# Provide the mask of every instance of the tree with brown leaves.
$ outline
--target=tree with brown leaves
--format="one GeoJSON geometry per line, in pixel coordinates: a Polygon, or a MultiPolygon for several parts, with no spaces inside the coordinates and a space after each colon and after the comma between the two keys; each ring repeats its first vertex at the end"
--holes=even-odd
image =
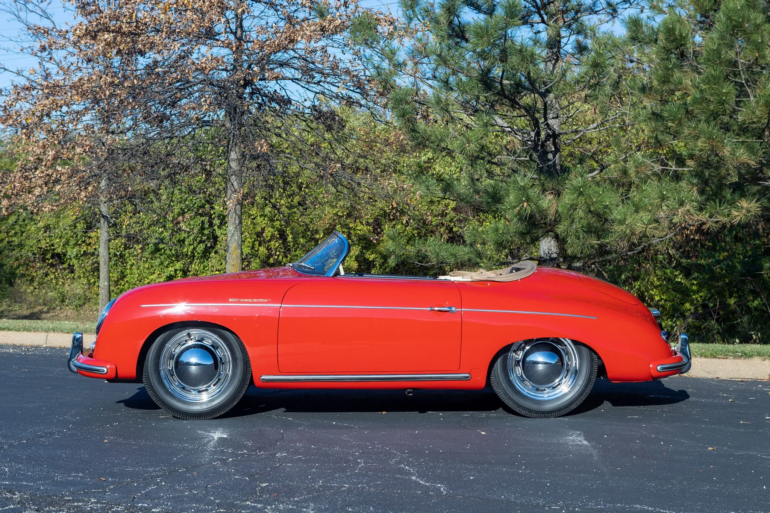
{"type": "Polygon", "coordinates": [[[96,58],[119,62],[120,76],[110,85],[126,99],[125,108],[147,138],[154,141],[194,137],[203,134],[208,145],[214,140],[226,148],[227,199],[227,273],[242,269],[242,202],[245,178],[273,174],[281,163],[282,153],[272,145],[282,139],[288,145],[300,143],[296,135],[303,120],[316,119],[324,107],[358,103],[370,93],[360,56],[350,45],[346,34],[361,20],[386,24],[388,19],[361,9],[354,0],[319,2],[304,0],[131,0],[105,5],[99,2],[77,0],[78,12],[85,21],[72,27],[73,43],[96,48],[96,58]]]}
{"type": "MultiPolygon", "coordinates": [[[[37,43],[28,50],[41,63],[4,97],[0,124],[14,131],[19,164],[16,172],[3,176],[3,204],[6,209],[18,204],[52,207],[64,202],[96,199],[102,211],[103,268],[108,269],[108,199],[129,192],[133,178],[156,179],[161,176],[147,173],[179,165],[179,153],[184,152],[186,170],[192,158],[209,163],[212,142],[225,150],[223,166],[227,175],[227,273],[241,270],[242,221],[241,214],[245,180],[276,173],[285,162],[285,148],[309,140],[303,130],[323,131],[334,125],[334,108],[343,105],[361,105],[370,92],[360,54],[349,44],[348,33],[358,25],[385,31],[392,21],[388,17],[359,8],[355,0],[320,2],[304,0],[69,0],[75,21],[65,28],[28,22],[27,35],[37,43]]],[[[333,171],[335,164],[323,156],[319,137],[303,155],[302,165],[333,171]]]]}
{"type": "Polygon", "coordinates": [[[111,202],[126,191],[124,175],[130,152],[131,119],[125,98],[114,85],[119,79],[118,63],[102,55],[94,45],[73,40],[74,29],[59,28],[50,12],[50,1],[6,1],[3,6],[5,12],[16,18],[22,28],[18,40],[28,42],[20,48],[37,63],[29,70],[3,70],[15,73],[17,81],[3,93],[0,108],[0,126],[11,132],[11,151],[17,164],[14,172],[0,174],[2,190],[0,200],[4,213],[20,207],[36,211],[53,209],[75,202],[93,204],[100,220],[99,266],[100,270],[99,302],[102,308],[110,299],[109,241],[111,202]]]}

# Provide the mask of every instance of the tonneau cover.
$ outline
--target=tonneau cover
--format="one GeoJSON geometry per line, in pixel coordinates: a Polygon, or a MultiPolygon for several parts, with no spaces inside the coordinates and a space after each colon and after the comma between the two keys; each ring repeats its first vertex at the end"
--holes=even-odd
{"type": "Polygon", "coordinates": [[[439,279],[458,281],[483,281],[506,282],[520,280],[534,274],[537,268],[537,264],[532,261],[523,261],[502,269],[487,271],[481,269],[475,272],[459,271],[454,271],[445,276],[440,276],[439,279]]]}

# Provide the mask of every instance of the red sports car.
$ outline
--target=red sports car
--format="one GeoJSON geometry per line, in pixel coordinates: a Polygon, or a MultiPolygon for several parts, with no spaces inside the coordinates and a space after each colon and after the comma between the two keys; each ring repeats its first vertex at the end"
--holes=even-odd
{"type": "Polygon", "coordinates": [[[75,333],[68,361],[69,369],[84,376],[115,381],[143,382],[152,399],[164,410],[182,419],[208,419],[224,414],[238,402],[251,384],[267,388],[385,388],[480,389],[490,385],[506,405],[528,417],[555,417],[573,410],[588,396],[598,375],[617,382],[647,381],[689,371],[691,361],[687,336],[682,334],[674,350],[658,319],[660,314],[618,287],[577,273],[523,262],[496,272],[456,273],[436,278],[410,276],[345,273],[342,265],[350,249],[347,239],[336,231],[299,261],[284,267],[181,280],[136,288],[113,300],[101,314],[96,327],[97,339],[85,353],[82,334],[75,333]]]}

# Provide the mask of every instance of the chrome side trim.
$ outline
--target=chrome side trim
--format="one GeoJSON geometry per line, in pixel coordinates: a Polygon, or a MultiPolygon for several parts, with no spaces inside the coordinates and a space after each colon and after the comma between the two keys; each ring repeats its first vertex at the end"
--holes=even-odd
{"type": "Polygon", "coordinates": [[[192,307],[209,306],[261,307],[303,308],[350,309],[396,310],[446,312],[450,313],[461,312],[475,312],[498,313],[529,315],[542,315],[559,316],[590,319],[597,319],[597,317],[574,314],[550,312],[507,310],[477,309],[458,309],[454,307],[422,307],[388,306],[350,305],[314,305],[292,304],[240,303],[171,303],[169,304],[155,304],[139,305],[142,307],[169,307],[188,306],[192,307]]]}
{"type": "Polygon", "coordinates": [[[225,306],[248,307],[280,307],[280,304],[254,303],[241,303],[234,302],[230,303],[181,303],[159,304],[153,304],[139,305],[142,307],[167,307],[190,306],[225,306]]]}
{"type": "Polygon", "coordinates": [[[348,305],[310,305],[286,304],[281,306],[284,308],[322,308],[357,309],[367,309],[390,310],[405,310],[428,311],[434,310],[433,308],[425,307],[412,307],[390,306],[370,306],[348,305]]]}
{"type": "Polygon", "coordinates": [[[448,306],[450,307],[430,307],[429,310],[431,311],[449,313],[455,313],[457,312],[457,308],[453,306],[448,306]]]}
{"type": "Polygon", "coordinates": [[[598,317],[564,313],[546,312],[529,311],[507,310],[476,309],[462,309],[463,312],[477,312],[500,313],[522,314],[537,315],[541,315],[560,316],[580,318],[591,319],[596,319],[598,317]]]}
{"type": "Polygon", "coordinates": [[[398,310],[419,310],[430,311],[432,308],[422,307],[398,307],[376,306],[337,305],[315,305],[269,304],[261,303],[257,304],[251,303],[174,303],[170,304],[155,304],[139,305],[142,307],[168,307],[189,306],[193,307],[204,306],[225,306],[248,307],[272,307],[295,308],[335,308],[358,309],[375,309],[398,310]]]}
{"type": "Polygon", "coordinates": [[[86,372],[100,374],[107,374],[108,370],[106,367],[96,366],[85,364],[80,362],[74,359],[71,363],[73,367],[77,369],[82,370],[86,372]]]}
{"type": "Polygon", "coordinates": [[[471,378],[471,374],[375,374],[373,375],[265,375],[261,376],[260,381],[265,383],[280,382],[402,382],[425,381],[469,381],[471,378]]]}

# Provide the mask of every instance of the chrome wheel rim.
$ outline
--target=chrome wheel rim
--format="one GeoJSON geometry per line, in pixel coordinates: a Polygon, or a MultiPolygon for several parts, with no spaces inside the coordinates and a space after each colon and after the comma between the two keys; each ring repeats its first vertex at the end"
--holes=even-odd
{"type": "Polygon", "coordinates": [[[537,339],[513,345],[508,358],[508,370],[511,381],[517,390],[529,398],[542,401],[556,399],[565,395],[571,390],[577,379],[579,368],[579,363],[576,350],[571,340],[561,338],[557,339],[537,339]]]}
{"type": "Polygon", "coordinates": [[[224,391],[232,376],[232,359],[229,349],[219,337],[209,331],[201,330],[189,330],[178,333],[166,344],[161,355],[161,377],[166,388],[176,397],[187,402],[197,403],[212,400],[224,391]]]}

